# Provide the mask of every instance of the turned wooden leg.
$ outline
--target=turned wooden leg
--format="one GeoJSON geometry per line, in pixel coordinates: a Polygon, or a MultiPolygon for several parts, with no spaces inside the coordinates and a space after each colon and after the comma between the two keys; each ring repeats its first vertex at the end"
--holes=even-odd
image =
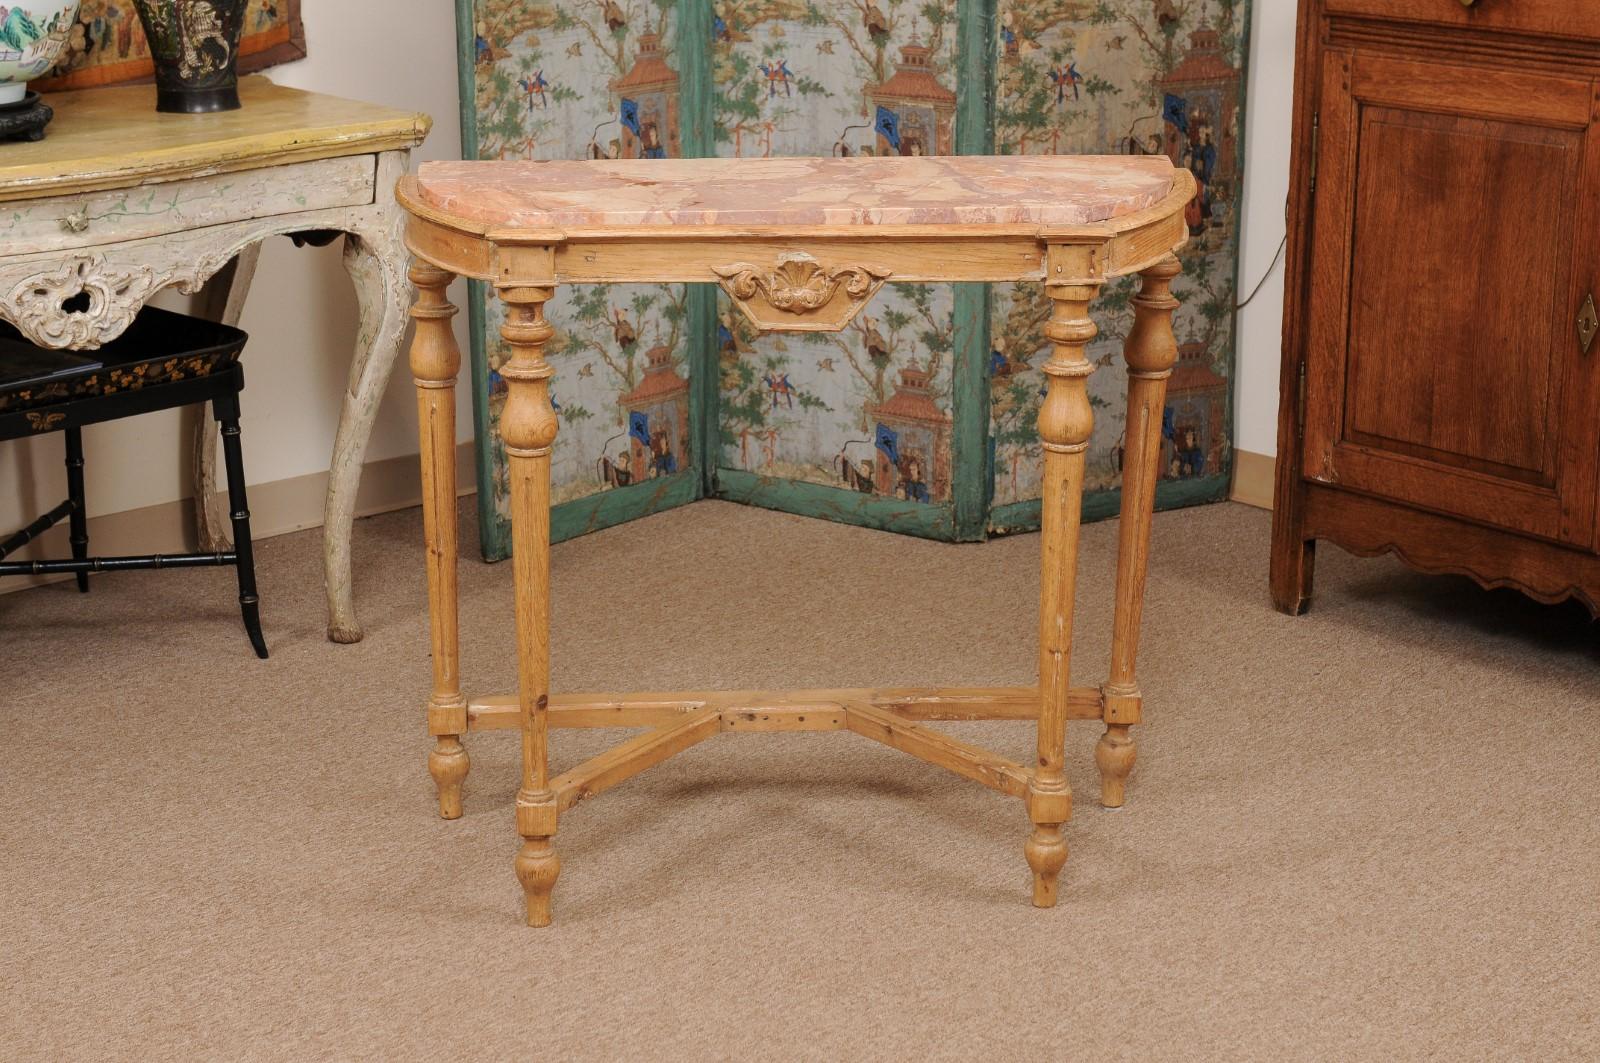
{"type": "MultiPolygon", "coordinates": [[[[428,753],[427,763],[429,772],[436,785],[440,814],[443,819],[461,818],[463,811],[462,795],[464,781],[469,772],[470,759],[458,733],[435,735],[435,747],[428,753]]],[[[457,726],[453,723],[442,723],[441,726],[457,726]]],[[[430,704],[430,720],[435,717],[430,704]]]]}
{"type": "Polygon", "coordinates": [[[410,314],[416,324],[409,359],[417,390],[425,540],[430,611],[433,684],[427,712],[429,733],[435,737],[435,747],[428,757],[428,769],[437,786],[440,815],[448,820],[462,816],[462,786],[470,764],[460,737],[467,731],[467,703],[460,689],[459,662],[455,448],[455,381],[462,360],[450,321],[457,312],[445,293],[454,276],[420,260],[411,267],[410,276],[419,293],[410,314]]]}
{"type": "Polygon", "coordinates": [[[1070,818],[1072,803],[1064,766],[1077,555],[1086,454],[1093,421],[1086,383],[1093,370],[1083,351],[1098,331],[1088,311],[1102,281],[1091,249],[1056,245],[1048,255],[1047,293],[1053,302],[1053,314],[1044,332],[1055,347],[1043,370],[1049,383],[1037,422],[1044,452],[1040,632],[1040,708],[1036,764],[1025,797],[1033,830],[1024,852],[1033,874],[1033,904],[1049,908],[1057,902],[1057,879],[1068,855],[1061,827],[1070,818]]]}
{"type": "Polygon", "coordinates": [[[501,334],[513,355],[501,371],[509,389],[500,424],[509,464],[522,746],[522,778],[516,801],[518,829],[523,841],[514,863],[525,893],[528,925],[541,928],[551,923],[551,895],[561,868],[551,842],[557,831],[558,811],[548,772],[550,484],[551,449],[559,427],[550,399],[549,382],[554,370],[544,361],[544,347],[554,333],[544,316],[544,304],[554,294],[551,288],[510,288],[499,291],[507,312],[501,334]]]}
{"type": "Polygon", "coordinates": [[[1178,351],[1171,324],[1178,303],[1169,290],[1182,265],[1171,255],[1142,273],[1142,289],[1134,299],[1135,322],[1123,346],[1129,374],[1126,443],[1123,474],[1114,624],[1109,679],[1102,689],[1106,730],[1096,748],[1096,762],[1102,777],[1102,805],[1116,809],[1124,804],[1126,781],[1136,761],[1136,748],[1129,729],[1141,721],[1142,697],[1137,683],[1136,668],[1155,495],[1161,469],[1161,434],[1167,386],[1178,351]]]}
{"type": "Polygon", "coordinates": [[[553,799],[546,805],[525,804],[519,791],[518,802],[518,828],[524,839],[515,859],[515,871],[525,893],[527,926],[536,928],[549,927],[553,921],[552,894],[560,872],[561,862],[554,849],[553,842],[557,818],[553,799]]]}

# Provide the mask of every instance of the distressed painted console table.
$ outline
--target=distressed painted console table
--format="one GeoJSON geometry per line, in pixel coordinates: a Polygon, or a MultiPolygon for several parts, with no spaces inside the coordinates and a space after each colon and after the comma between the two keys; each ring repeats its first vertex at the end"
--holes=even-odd
{"type": "MultiPolygon", "coordinates": [[[[283,88],[257,76],[241,82],[243,109],[219,115],[157,114],[153,85],[93,89],[50,96],[56,116],[43,142],[0,145],[0,315],[41,347],[92,350],[118,337],[150,298],[167,287],[194,294],[215,277],[207,293],[211,316],[236,325],[255,269],[262,239],[289,234],[300,242],[325,243],[345,233],[345,260],[360,306],[360,330],[332,459],[324,531],[330,639],[346,643],[360,639],[350,580],[350,541],[361,463],[379,402],[399,350],[410,297],[401,232],[405,215],[394,205],[393,188],[407,167],[409,150],[424,140],[432,122],[427,116],[283,88]]],[[[214,435],[201,417],[195,436],[196,505],[202,551],[227,549],[227,520],[216,492],[214,435]]]]}
{"type": "Polygon", "coordinates": [[[1072,800],[1063,768],[1067,720],[1101,719],[1106,727],[1096,752],[1105,806],[1120,807],[1136,751],[1129,730],[1142,716],[1135,666],[1166,384],[1176,357],[1170,287],[1187,234],[1182,212],[1195,193],[1191,176],[1158,157],[965,157],[428,164],[399,185],[418,296],[411,365],[419,393],[433,661],[429,763],[444,818],[457,818],[469,759],[460,739],[471,729],[519,729],[523,769],[515,809],[522,844],[514,862],[532,926],[548,925],[559,862],[552,845],[560,816],[573,805],[721,732],[849,730],[1024,801],[1033,827],[1025,848],[1036,906],[1054,905],[1072,800]],[[839,330],[887,283],[1042,280],[1053,303],[1047,393],[1038,422],[1045,453],[1039,683],[1000,689],[860,689],[551,696],[549,660],[549,500],[551,448],[558,431],[544,349],[555,334],[543,311],[559,284],[715,281],[760,329],[839,330]],[[502,334],[514,357],[500,370],[510,389],[500,426],[510,459],[519,694],[467,700],[459,679],[453,387],[460,365],[445,288],[456,274],[491,282],[507,308],[502,334]],[[1102,687],[1072,687],[1069,675],[1081,493],[1092,421],[1085,347],[1096,334],[1090,305],[1107,279],[1137,271],[1143,278],[1125,351],[1131,378],[1110,678],[1102,687]],[[928,720],[1037,719],[1037,761],[1027,768],[923,726],[928,720]],[[642,735],[554,778],[546,757],[551,728],[644,727],[642,735]]]}

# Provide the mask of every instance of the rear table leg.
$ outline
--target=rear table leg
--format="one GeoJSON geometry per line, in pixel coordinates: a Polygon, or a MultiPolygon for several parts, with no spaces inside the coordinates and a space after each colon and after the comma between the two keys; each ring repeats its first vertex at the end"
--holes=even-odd
{"type": "Polygon", "coordinates": [[[1103,688],[1106,730],[1096,748],[1096,762],[1102,777],[1102,805],[1114,809],[1124,804],[1126,782],[1138,754],[1129,730],[1141,721],[1142,699],[1136,679],[1136,662],[1144,598],[1155,493],[1160,474],[1161,431],[1167,385],[1178,352],[1171,322],[1178,305],[1169,288],[1182,269],[1176,257],[1170,257],[1144,271],[1141,293],[1134,298],[1135,322],[1123,346],[1129,372],[1127,423],[1111,665],[1108,681],[1103,688]]]}

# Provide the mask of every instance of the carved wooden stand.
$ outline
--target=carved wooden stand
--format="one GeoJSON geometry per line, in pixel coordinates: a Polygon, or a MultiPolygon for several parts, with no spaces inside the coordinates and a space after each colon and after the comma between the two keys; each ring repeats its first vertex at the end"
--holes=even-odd
{"type": "Polygon", "coordinates": [[[1106,725],[1096,753],[1105,807],[1121,807],[1137,751],[1130,733],[1143,707],[1135,669],[1166,384],[1176,358],[1170,285],[1180,268],[1173,253],[1187,238],[1181,212],[1193,193],[1189,175],[1177,171],[1160,203],[1102,223],[1045,231],[1036,225],[946,225],[875,227],[570,227],[561,232],[491,227],[429,204],[425,171],[401,184],[399,200],[413,216],[407,242],[419,260],[410,273],[419,293],[411,365],[418,386],[432,629],[433,685],[427,720],[436,744],[428,759],[444,818],[460,817],[468,759],[461,737],[473,730],[518,729],[522,736],[522,773],[515,811],[522,844],[515,861],[531,927],[551,923],[551,897],[561,866],[552,844],[564,811],[721,732],[850,730],[1024,801],[1033,829],[1025,847],[1037,907],[1053,907],[1068,849],[1062,831],[1073,807],[1063,763],[1067,720],[1094,719],[1106,725]],[[738,306],[766,329],[841,329],[887,279],[926,281],[1044,280],[1055,311],[1045,333],[1053,345],[1039,427],[1045,453],[1039,683],[1028,687],[975,689],[848,689],[551,695],[549,666],[550,456],[559,425],[548,394],[552,369],[543,354],[554,333],[543,312],[558,283],[720,281],[738,306]],[[510,463],[520,694],[469,700],[462,692],[458,666],[453,387],[460,365],[446,289],[456,272],[493,280],[507,309],[502,335],[514,355],[500,371],[510,388],[501,423],[510,463]],[[1084,348],[1097,333],[1089,306],[1108,277],[1135,272],[1144,278],[1125,352],[1131,378],[1110,680],[1103,687],[1072,687],[1069,671],[1082,488],[1092,423],[1084,348]],[[922,725],[943,720],[1037,720],[1037,762],[1028,768],[922,725]],[[548,773],[549,732],[555,728],[644,727],[641,735],[557,777],[548,773]]]}

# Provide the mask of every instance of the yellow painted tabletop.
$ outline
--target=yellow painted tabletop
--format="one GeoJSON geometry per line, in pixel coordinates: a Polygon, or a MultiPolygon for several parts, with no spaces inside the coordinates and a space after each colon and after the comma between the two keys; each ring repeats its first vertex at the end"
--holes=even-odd
{"type": "Polygon", "coordinates": [[[430,116],[278,86],[260,75],[240,80],[241,110],[205,115],[157,114],[154,85],[119,86],[50,94],[44,100],[56,112],[43,142],[0,143],[0,200],[30,199],[274,166],[286,163],[414,147],[425,139],[432,125],[430,116]]]}

